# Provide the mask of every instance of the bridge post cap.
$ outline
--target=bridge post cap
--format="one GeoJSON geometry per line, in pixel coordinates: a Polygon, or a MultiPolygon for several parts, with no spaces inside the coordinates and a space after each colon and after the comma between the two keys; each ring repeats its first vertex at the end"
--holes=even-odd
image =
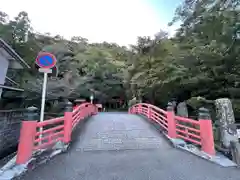
{"type": "Polygon", "coordinates": [[[73,111],[73,107],[71,102],[69,100],[67,103],[66,101],[65,112],[72,112],[73,111]]]}
{"type": "Polygon", "coordinates": [[[210,116],[209,110],[206,108],[203,107],[199,108],[198,112],[199,110],[198,115],[198,119],[200,119],[205,120],[203,119],[207,120],[211,119],[210,116]]]}
{"type": "Polygon", "coordinates": [[[73,101],[76,103],[85,102],[87,100],[85,99],[77,99],[73,101]]]}
{"type": "Polygon", "coordinates": [[[25,119],[23,120],[30,121],[37,120],[38,114],[38,108],[34,106],[29,106],[31,107],[26,108],[25,119]]]}
{"type": "Polygon", "coordinates": [[[172,102],[168,102],[167,107],[167,111],[173,111],[174,110],[173,103],[172,102]]]}
{"type": "Polygon", "coordinates": [[[38,110],[38,108],[34,106],[31,106],[27,108],[28,113],[29,112],[33,112],[38,110]]]}

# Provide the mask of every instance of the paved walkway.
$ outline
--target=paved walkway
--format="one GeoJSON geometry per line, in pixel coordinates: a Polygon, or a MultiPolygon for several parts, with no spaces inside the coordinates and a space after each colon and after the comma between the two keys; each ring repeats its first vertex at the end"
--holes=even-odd
{"type": "Polygon", "coordinates": [[[136,115],[129,115],[125,113],[99,113],[88,121],[75,142],[67,153],[59,155],[54,158],[46,164],[38,167],[34,170],[29,172],[20,179],[25,180],[240,180],[240,170],[232,168],[223,168],[183,151],[174,148],[158,133],[154,127],[136,115]]]}

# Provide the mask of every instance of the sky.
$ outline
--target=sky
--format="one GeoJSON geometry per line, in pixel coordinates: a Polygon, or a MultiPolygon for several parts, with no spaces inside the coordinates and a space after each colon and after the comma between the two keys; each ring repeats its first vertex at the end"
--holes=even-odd
{"type": "Polygon", "coordinates": [[[166,24],[171,21],[176,8],[181,2],[181,0],[66,0],[1,0],[0,10],[8,14],[12,18],[16,16],[21,11],[26,11],[30,18],[33,29],[37,32],[44,33],[48,32],[52,35],[56,35],[58,34],[68,39],[69,39],[73,36],[81,36],[88,39],[91,42],[100,42],[104,41],[116,43],[127,46],[136,43],[137,36],[152,36],[161,29],[169,31],[170,35],[173,35],[177,25],[170,28],[166,24]]]}

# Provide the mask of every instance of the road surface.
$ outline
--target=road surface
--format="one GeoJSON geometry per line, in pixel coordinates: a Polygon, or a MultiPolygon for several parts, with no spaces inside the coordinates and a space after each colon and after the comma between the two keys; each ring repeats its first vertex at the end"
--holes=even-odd
{"type": "Polygon", "coordinates": [[[218,165],[209,162],[196,156],[172,147],[153,126],[138,116],[125,113],[107,113],[103,112],[93,117],[86,123],[68,152],[57,156],[46,164],[42,165],[35,169],[26,173],[20,180],[240,180],[240,171],[235,168],[224,168],[218,165]]]}

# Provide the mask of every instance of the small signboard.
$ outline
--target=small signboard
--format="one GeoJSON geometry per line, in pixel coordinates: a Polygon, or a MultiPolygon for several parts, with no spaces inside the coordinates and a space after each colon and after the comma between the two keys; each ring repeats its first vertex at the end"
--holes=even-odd
{"type": "Polygon", "coordinates": [[[36,59],[36,64],[41,68],[49,68],[47,69],[53,68],[56,64],[57,61],[54,55],[50,53],[46,52],[43,52],[39,53],[39,54],[36,59]]]}
{"type": "Polygon", "coordinates": [[[39,68],[39,72],[44,73],[52,73],[52,69],[44,68],[39,68]]]}

